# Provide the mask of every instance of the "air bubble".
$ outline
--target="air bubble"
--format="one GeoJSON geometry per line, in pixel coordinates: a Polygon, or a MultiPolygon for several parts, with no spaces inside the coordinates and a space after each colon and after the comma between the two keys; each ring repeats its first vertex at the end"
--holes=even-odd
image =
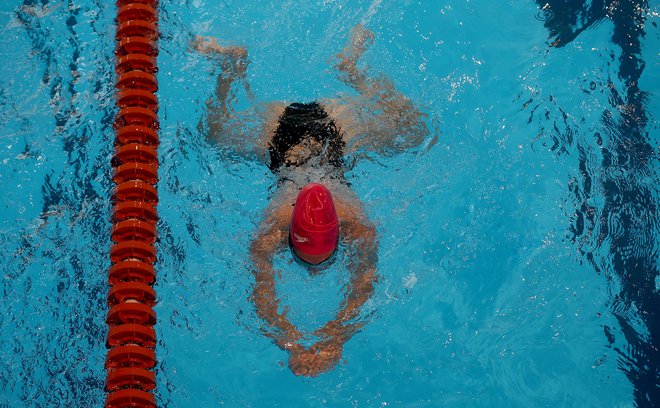
{"type": "Polygon", "coordinates": [[[535,18],[540,21],[547,21],[551,20],[554,16],[554,12],[551,10],[550,6],[547,2],[542,8],[540,11],[535,14],[535,18]]]}

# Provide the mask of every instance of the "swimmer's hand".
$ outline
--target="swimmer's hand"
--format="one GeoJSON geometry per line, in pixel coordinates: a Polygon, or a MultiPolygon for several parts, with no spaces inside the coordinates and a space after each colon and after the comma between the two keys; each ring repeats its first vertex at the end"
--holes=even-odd
{"type": "Polygon", "coordinates": [[[289,364],[290,369],[295,375],[302,376],[315,377],[322,373],[329,371],[338,363],[341,357],[343,350],[342,344],[337,342],[324,342],[315,344],[308,349],[306,349],[301,346],[295,348],[290,351],[289,364]]]}

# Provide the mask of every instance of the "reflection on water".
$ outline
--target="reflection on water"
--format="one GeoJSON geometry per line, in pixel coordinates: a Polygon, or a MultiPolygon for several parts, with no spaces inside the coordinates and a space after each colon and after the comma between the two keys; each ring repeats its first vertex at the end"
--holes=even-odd
{"type": "MultiPolygon", "coordinates": [[[[602,118],[604,132],[593,135],[600,153],[593,153],[593,149],[578,142],[580,177],[570,188],[580,204],[572,225],[573,240],[579,247],[585,259],[612,282],[612,297],[610,306],[620,325],[630,347],[618,348],[608,326],[604,327],[609,342],[621,355],[620,366],[635,387],[635,401],[638,406],[651,406],[660,399],[658,376],[660,372],[660,294],[656,288],[658,252],[657,244],[659,211],[656,204],[657,186],[647,180],[657,179],[657,154],[649,139],[649,115],[646,111],[647,93],[638,86],[646,64],[640,55],[649,7],[648,1],[597,1],[573,2],[546,0],[537,2],[546,17],[543,22],[550,34],[549,45],[560,48],[567,46],[586,30],[604,20],[610,20],[613,25],[612,42],[620,48],[620,56],[610,55],[610,62],[618,66],[618,78],[610,77],[604,87],[609,93],[610,106],[603,109],[602,118]]],[[[596,84],[592,81],[585,93],[595,90],[596,84]]],[[[572,144],[572,139],[566,137],[563,143],[572,144]]]]}
{"type": "Polygon", "coordinates": [[[2,259],[0,330],[0,407],[101,405],[104,397],[103,388],[105,347],[105,298],[107,291],[109,208],[111,134],[110,127],[114,114],[113,91],[113,44],[104,39],[112,35],[112,13],[94,3],[86,6],[70,2],[27,1],[5,2],[0,6],[0,96],[0,137],[3,147],[0,183],[4,192],[0,240],[2,259]]]}

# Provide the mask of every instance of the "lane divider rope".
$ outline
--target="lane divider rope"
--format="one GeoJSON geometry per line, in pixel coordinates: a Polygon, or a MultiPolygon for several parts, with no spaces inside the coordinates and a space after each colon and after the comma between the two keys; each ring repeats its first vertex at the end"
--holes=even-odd
{"type": "Polygon", "coordinates": [[[108,274],[109,290],[107,299],[109,310],[106,321],[109,327],[106,345],[108,349],[105,366],[107,370],[105,408],[122,408],[127,407],[156,408],[156,400],[153,393],[156,387],[154,368],[156,364],[155,352],[156,336],[154,328],[156,317],[153,307],[156,301],[156,293],[153,287],[156,277],[154,266],[156,259],[156,234],[158,193],[156,186],[158,179],[158,132],[159,128],[157,91],[158,17],[157,12],[158,0],[117,0],[116,37],[117,104],[119,111],[115,119],[115,152],[112,160],[114,189],[112,195],[113,200],[111,237],[113,244],[110,250],[111,264],[108,274]]]}

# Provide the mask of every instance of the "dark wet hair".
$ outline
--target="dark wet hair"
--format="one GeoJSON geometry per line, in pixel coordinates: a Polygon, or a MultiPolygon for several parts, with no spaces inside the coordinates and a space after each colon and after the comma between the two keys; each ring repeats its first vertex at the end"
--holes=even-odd
{"type": "Polygon", "coordinates": [[[282,166],[289,166],[285,161],[287,151],[310,137],[320,143],[323,147],[321,164],[326,163],[339,168],[343,167],[343,151],[345,143],[334,121],[328,115],[321,105],[316,102],[306,104],[300,103],[294,103],[288,106],[278,120],[278,126],[268,148],[269,148],[271,162],[269,168],[276,174],[282,166]]]}

